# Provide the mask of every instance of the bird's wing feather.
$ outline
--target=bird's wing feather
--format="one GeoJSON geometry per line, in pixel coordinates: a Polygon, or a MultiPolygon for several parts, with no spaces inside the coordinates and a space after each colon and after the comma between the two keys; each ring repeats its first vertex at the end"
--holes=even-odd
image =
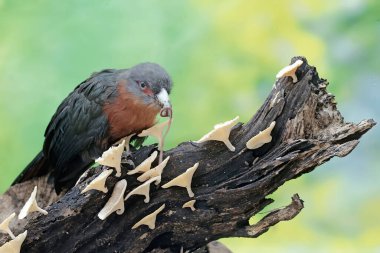
{"type": "Polygon", "coordinates": [[[90,164],[94,156],[101,154],[102,150],[98,149],[100,145],[95,145],[103,141],[106,136],[108,129],[107,119],[104,115],[102,109],[103,104],[113,96],[116,91],[114,83],[115,75],[109,70],[106,72],[99,72],[80,84],[75,89],[61,104],[52,118],[45,132],[45,139],[43,151],[46,156],[51,160],[51,163],[56,165],[54,173],[55,180],[59,180],[59,178],[68,173],[70,168],[66,168],[68,162],[77,160],[76,156],[81,155],[88,156],[88,161],[84,161],[90,164]]]}

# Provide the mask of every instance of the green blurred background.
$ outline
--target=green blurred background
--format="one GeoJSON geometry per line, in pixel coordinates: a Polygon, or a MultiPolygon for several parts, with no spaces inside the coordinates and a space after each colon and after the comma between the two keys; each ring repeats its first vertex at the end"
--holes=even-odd
{"type": "MultiPolygon", "coordinates": [[[[169,147],[188,140],[196,140],[218,123],[240,115],[243,122],[247,121],[259,107],[270,91],[278,70],[289,63],[291,56],[305,55],[311,64],[318,67],[320,75],[330,81],[329,91],[335,94],[338,105],[346,120],[355,122],[367,118],[380,119],[380,0],[300,1],[197,0],[191,1],[145,0],[136,1],[96,0],[91,1],[75,0],[58,1],[38,0],[31,1],[11,0],[0,0],[0,192],[5,191],[14,178],[42,147],[44,130],[60,101],[79,83],[95,71],[105,68],[125,68],[144,61],[153,61],[161,64],[170,72],[175,84],[172,95],[175,119],[169,138],[169,147]]],[[[363,138],[355,151],[346,158],[333,160],[307,175],[287,183],[272,196],[277,200],[270,208],[280,207],[289,203],[291,195],[297,192],[305,201],[305,209],[292,221],[279,224],[257,239],[228,239],[222,240],[235,252],[380,252],[380,165],[376,156],[380,151],[378,126],[363,138]]]]}

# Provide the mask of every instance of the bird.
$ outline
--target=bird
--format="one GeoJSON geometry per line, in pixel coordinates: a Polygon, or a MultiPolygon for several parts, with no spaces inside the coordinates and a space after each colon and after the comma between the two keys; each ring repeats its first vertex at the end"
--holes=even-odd
{"type": "Polygon", "coordinates": [[[155,63],[144,62],[127,69],[107,69],[94,73],[88,78],[77,86],[60,104],[45,130],[43,148],[14,181],[12,185],[26,181],[33,178],[49,174],[49,179],[54,182],[54,187],[57,194],[64,190],[71,189],[87,168],[94,164],[94,160],[121,138],[139,132],[152,126],[156,123],[156,116],[169,117],[173,111],[169,96],[172,88],[172,79],[164,68],[155,63]]]}

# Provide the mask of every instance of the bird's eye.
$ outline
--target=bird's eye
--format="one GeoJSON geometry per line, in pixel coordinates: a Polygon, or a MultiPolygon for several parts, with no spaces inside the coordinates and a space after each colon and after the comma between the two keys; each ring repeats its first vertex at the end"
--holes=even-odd
{"type": "Polygon", "coordinates": [[[141,82],[139,82],[140,87],[143,89],[145,89],[147,87],[147,83],[143,81],[141,82]]]}

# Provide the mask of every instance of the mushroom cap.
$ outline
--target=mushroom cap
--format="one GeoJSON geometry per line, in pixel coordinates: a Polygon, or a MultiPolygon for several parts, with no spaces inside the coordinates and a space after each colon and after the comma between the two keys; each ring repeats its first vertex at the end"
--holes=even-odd
{"type": "Polygon", "coordinates": [[[162,188],[168,188],[173,186],[177,186],[186,188],[188,192],[189,197],[193,197],[195,195],[194,194],[191,188],[192,178],[199,165],[199,161],[192,166],[193,167],[188,168],[185,172],[181,174],[162,186],[162,188]]]}
{"type": "Polygon", "coordinates": [[[230,150],[231,151],[235,151],[235,147],[232,144],[229,139],[230,133],[234,125],[238,122],[239,118],[239,116],[238,116],[233,119],[222,123],[216,124],[213,129],[196,142],[197,143],[201,143],[207,141],[213,140],[216,141],[220,141],[224,143],[230,150]]]}
{"type": "Polygon", "coordinates": [[[161,175],[163,171],[163,170],[166,166],[168,161],[170,158],[170,156],[167,156],[164,161],[159,164],[155,167],[147,171],[141,175],[137,178],[138,181],[143,182],[150,179],[154,177],[160,177],[158,181],[156,181],[156,185],[160,183],[161,175]]]}
{"type": "Polygon", "coordinates": [[[24,219],[29,213],[37,211],[43,213],[41,214],[47,215],[48,213],[48,212],[39,207],[36,200],[37,190],[37,186],[35,186],[33,191],[31,194],[31,195],[25,204],[22,208],[18,216],[18,219],[24,219]]]}
{"type": "Polygon", "coordinates": [[[135,195],[141,195],[145,196],[144,202],[147,203],[149,203],[150,199],[150,195],[149,197],[150,191],[150,184],[155,181],[162,177],[160,177],[154,177],[148,180],[139,186],[135,188],[135,189],[128,193],[124,200],[126,201],[130,196],[135,195]]]}
{"type": "Polygon", "coordinates": [[[155,224],[158,213],[159,213],[165,208],[165,204],[163,204],[156,210],[152,213],[148,215],[143,218],[132,227],[132,229],[135,229],[142,225],[147,225],[150,229],[154,229],[156,226],[155,224]]]}
{"type": "Polygon", "coordinates": [[[259,132],[258,134],[254,136],[246,142],[246,147],[249,149],[255,149],[259,148],[265,144],[271,142],[272,139],[271,132],[273,129],[276,123],[274,120],[270,125],[270,126],[265,129],[264,130],[259,132]]]}
{"type": "Polygon", "coordinates": [[[91,190],[96,190],[106,193],[109,191],[105,185],[107,178],[111,175],[113,170],[109,169],[104,171],[100,174],[94,179],[83,189],[81,193],[84,193],[91,190]]]}
{"type": "Polygon", "coordinates": [[[5,244],[0,247],[0,253],[20,253],[21,249],[21,247],[26,237],[28,232],[26,230],[10,241],[5,243],[5,244]]]}
{"type": "Polygon", "coordinates": [[[3,233],[8,233],[13,240],[15,237],[11,230],[10,231],[9,225],[11,221],[15,218],[16,214],[14,212],[6,218],[2,223],[1,221],[0,227],[0,231],[5,232],[3,233]]]}
{"type": "Polygon", "coordinates": [[[191,200],[183,204],[182,208],[189,208],[193,211],[195,211],[194,205],[196,201],[197,200],[191,200]]]}
{"type": "Polygon", "coordinates": [[[150,170],[152,164],[156,158],[159,152],[155,151],[153,153],[140,164],[134,169],[127,172],[129,173],[126,174],[131,175],[138,173],[144,173],[150,170]]]}
{"type": "Polygon", "coordinates": [[[303,61],[299,59],[292,64],[288,66],[287,66],[280,70],[276,76],[277,79],[283,77],[288,76],[292,77],[293,81],[293,83],[297,82],[297,77],[295,74],[295,73],[299,67],[303,64],[303,61]]]}
{"type": "Polygon", "coordinates": [[[116,176],[119,177],[121,176],[121,157],[124,150],[125,144],[125,140],[123,140],[120,144],[116,146],[117,147],[112,146],[102,154],[103,155],[94,161],[102,165],[115,168],[116,172],[116,176]]]}
{"type": "Polygon", "coordinates": [[[117,214],[120,215],[124,212],[124,193],[126,189],[127,185],[127,181],[124,179],[122,179],[115,184],[113,191],[110,198],[102,209],[98,214],[98,216],[101,220],[105,220],[109,215],[116,211],[117,214]]]}

